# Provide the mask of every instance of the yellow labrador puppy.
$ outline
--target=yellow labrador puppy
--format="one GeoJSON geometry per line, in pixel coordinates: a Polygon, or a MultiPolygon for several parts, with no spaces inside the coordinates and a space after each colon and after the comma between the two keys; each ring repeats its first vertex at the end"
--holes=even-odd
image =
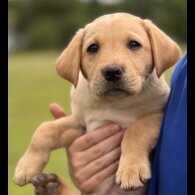
{"type": "MultiPolygon", "coordinates": [[[[55,149],[69,145],[75,138],[86,132],[92,131],[96,128],[113,122],[119,124],[126,130],[121,145],[122,152],[117,173],[100,184],[91,194],[103,195],[104,194],[128,194],[122,190],[131,190],[143,187],[141,191],[135,191],[130,193],[135,194],[143,193],[144,184],[151,176],[149,154],[154,147],[158,137],[164,109],[169,92],[169,88],[164,79],[162,73],[174,64],[178,60],[180,53],[179,46],[149,20],[140,18],[126,13],[115,13],[100,17],[77,32],[70,43],[57,60],[57,72],[64,78],[70,81],[74,85],[71,92],[72,102],[72,115],[50,122],[45,122],[38,128],[33,136],[31,143],[25,154],[20,160],[17,165],[14,176],[15,183],[19,185],[24,185],[32,181],[32,178],[41,173],[49,158],[50,152],[55,149]]],[[[62,195],[71,194],[62,181],[59,189],[52,194],[62,195]]]]}

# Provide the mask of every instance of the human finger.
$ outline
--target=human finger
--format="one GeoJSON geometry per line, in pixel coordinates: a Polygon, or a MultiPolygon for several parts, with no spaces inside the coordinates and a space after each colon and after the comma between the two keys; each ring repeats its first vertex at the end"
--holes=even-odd
{"type": "Polygon", "coordinates": [[[59,105],[55,103],[51,103],[49,106],[50,111],[54,117],[56,119],[66,116],[66,114],[63,108],[59,105]]]}
{"type": "Polygon", "coordinates": [[[87,157],[85,158],[86,164],[87,164],[107,154],[119,146],[120,146],[124,133],[124,131],[120,131],[115,134],[109,137],[101,142],[100,142],[94,146],[84,151],[84,155],[87,157]]]}
{"type": "Polygon", "coordinates": [[[118,162],[119,161],[115,162],[110,165],[104,169],[97,173],[97,174],[90,178],[86,181],[81,184],[80,189],[85,192],[89,193],[93,191],[98,184],[102,182],[107,178],[114,174],[115,173],[116,173],[118,166],[118,162]]]}
{"type": "Polygon", "coordinates": [[[84,167],[80,171],[79,170],[75,176],[76,179],[81,183],[87,180],[94,175],[95,175],[100,171],[104,169],[115,162],[117,162],[119,160],[121,152],[121,148],[119,147],[116,148],[110,152],[94,161],[93,161],[84,167]]]}
{"type": "Polygon", "coordinates": [[[99,128],[84,135],[78,138],[73,142],[69,148],[70,151],[82,151],[86,150],[100,142],[106,139],[119,131],[123,130],[122,129],[118,124],[111,124],[103,127],[99,128]]]}

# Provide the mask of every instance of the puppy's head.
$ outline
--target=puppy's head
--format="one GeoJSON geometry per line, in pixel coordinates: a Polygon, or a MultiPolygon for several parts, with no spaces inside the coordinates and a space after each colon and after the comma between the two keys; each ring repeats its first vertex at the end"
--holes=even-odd
{"type": "Polygon", "coordinates": [[[138,17],[124,13],[117,13],[108,15],[102,16],[78,31],[70,43],[57,60],[57,70],[62,77],[73,83],[76,88],[79,72],[81,70],[85,78],[88,80],[90,89],[94,94],[101,96],[121,96],[137,94],[142,90],[144,83],[148,76],[153,71],[154,67],[159,78],[161,74],[178,60],[180,54],[180,50],[177,44],[149,20],[144,20],[138,17]]]}

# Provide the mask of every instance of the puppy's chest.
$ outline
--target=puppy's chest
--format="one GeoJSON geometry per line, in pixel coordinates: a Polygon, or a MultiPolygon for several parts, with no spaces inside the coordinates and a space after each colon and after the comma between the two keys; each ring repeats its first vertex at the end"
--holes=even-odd
{"type": "Polygon", "coordinates": [[[76,104],[72,103],[72,114],[78,118],[79,118],[86,128],[87,132],[88,132],[102,126],[112,123],[116,123],[120,125],[125,129],[126,128],[132,123],[136,121],[142,114],[139,108],[138,107],[134,108],[130,107],[120,107],[122,108],[117,107],[113,102],[113,104],[99,103],[96,105],[88,103],[84,101],[79,103],[81,104],[76,104]]]}
{"type": "Polygon", "coordinates": [[[106,108],[104,109],[94,109],[86,110],[86,112],[84,114],[84,120],[87,127],[87,131],[90,131],[98,127],[103,126],[110,123],[115,123],[119,124],[124,128],[126,128],[138,118],[138,116],[136,116],[136,113],[132,113],[131,111],[125,110],[119,110],[112,108],[106,108]]]}

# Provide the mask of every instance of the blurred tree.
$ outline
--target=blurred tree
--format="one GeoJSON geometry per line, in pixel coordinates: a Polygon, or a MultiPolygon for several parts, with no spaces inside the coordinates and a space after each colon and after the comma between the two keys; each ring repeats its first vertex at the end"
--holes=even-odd
{"type": "Polygon", "coordinates": [[[122,0],[118,3],[110,4],[105,4],[101,3],[97,0],[80,1],[76,0],[60,0],[56,1],[52,0],[32,0],[28,1],[8,1],[9,9],[9,24],[18,34],[25,35],[28,39],[28,48],[31,49],[56,48],[60,48],[64,47],[74,34],[76,30],[80,28],[97,17],[104,14],[116,12],[127,12],[145,18],[149,18],[168,33],[179,41],[184,42],[186,41],[186,1],[184,0],[122,0]]]}

